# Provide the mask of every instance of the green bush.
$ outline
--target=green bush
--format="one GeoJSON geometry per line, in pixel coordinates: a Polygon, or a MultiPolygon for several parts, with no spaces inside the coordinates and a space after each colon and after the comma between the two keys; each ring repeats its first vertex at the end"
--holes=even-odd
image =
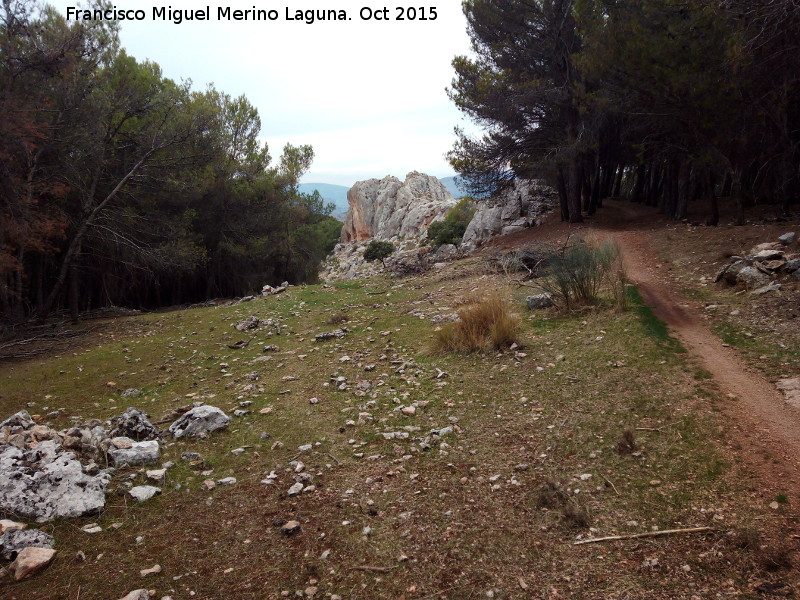
{"type": "Polygon", "coordinates": [[[620,251],[614,243],[608,242],[596,245],[579,240],[561,252],[550,256],[545,261],[545,276],[537,280],[537,284],[553,296],[557,303],[568,310],[575,308],[594,305],[600,302],[601,291],[607,291],[619,309],[625,309],[625,280],[620,251]]]}
{"type": "Polygon", "coordinates": [[[428,229],[427,237],[434,245],[439,246],[445,244],[459,244],[461,241],[468,225],[475,213],[476,209],[474,200],[470,197],[464,197],[449,211],[443,220],[432,222],[428,229]]]}
{"type": "Polygon", "coordinates": [[[395,251],[394,246],[389,242],[380,241],[376,240],[372,240],[368,245],[364,253],[364,259],[369,262],[376,260],[381,260],[382,262],[395,251]]]}

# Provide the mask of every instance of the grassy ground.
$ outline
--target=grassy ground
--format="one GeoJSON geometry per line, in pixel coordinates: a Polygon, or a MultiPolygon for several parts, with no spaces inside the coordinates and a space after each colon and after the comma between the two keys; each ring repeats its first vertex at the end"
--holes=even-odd
{"type": "MultiPolygon", "coordinates": [[[[473,259],[417,279],[377,279],[328,287],[308,286],[250,303],[129,318],[91,338],[92,343],[57,356],[0,365],[0,415],[24,408],[40,415],[63,408],[55,428],[94,418],[106,420],[133,404],[159,420],[177,407],[198,399],[231,412],[249,400],[251,412],[208,440],[167,442],[162,459],[175,461],[160,496],[139,506],[125,495],[125,481],[144,483],[144,473],[133,469],[115,477],[106,511],[99,516],[44,525],[57,538],[59,557],[48,570],[30,581],[0,586],[0,597],[16,600],[115,599],[140,586],[177,599],[314,597],[371,598],[757,598],[763,586],[791,584],[796,576],[787,564],[794,514],[791,497],[776,510],[765,505],[763,491],[725,444],[723,427],[714,410],[714,389],[632,293],[632,308],[622,314],[606,307],[571,315],[526,312],[523,290],[504,287],[506,282],[473,259]],[[522,318],[521,349],[483,354],[433,354],[428,349],[435,328],[429,317],[452,312],[465,298],[498,289],[514,302],[522,318]],[[712,533],[574,546],[573,542],[591,537],[710,525],[712,533]],[[228,345],[251,337],[232,326],[251,314],[283,324],[280,336],[263,327],[245,349],[231,350],[228,345]],[[286,493],[301,470],[315,490],[290,498],[286,493]],[[315,342],[314,335],[343,325],[351,330],[345,339],[315,342]],[[295,519],[303,525],[299,534],[285,537],[276,524],[295,519]],[[179,454],[199,451],[206,464],[195,471],[179,454]],[[238,483],[207,490],[202,482],[234,476],[238,483]],[[90,536],[79,527],[97,521],[105,531],[90,536]],[[138,571],[159,563],[163,572],[142,579],[138,571]],[[121,397],[127,387],[143,391],[135,400],[121,397]],[[636,447],[617,449],[628,431],[636,447]],[[280,352],[262,353],[267,344],[278,344],[280,352]],[[346,377],[346,389],[339,391],[336,377],[346,377]],[[441,438],[428,433],[452,426],[441,438]],[[413,416],[398,410],[414,405],[413,416]],[[261,483],[273,471],[273,484],[261,483]]],[[[770,500],[782,490],[767,490],[770,500]]]]}

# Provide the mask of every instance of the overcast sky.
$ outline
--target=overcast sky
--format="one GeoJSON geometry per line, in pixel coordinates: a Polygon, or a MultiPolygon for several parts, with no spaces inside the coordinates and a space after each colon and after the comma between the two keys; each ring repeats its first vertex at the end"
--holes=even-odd
{"type": "MultiPolygon", "coordinates": [[[[191,79],[198,90],[210,83],[233,96],[243,94],[258,108],[262,121],[262,135],[276,161],[284,144],[311,144],[315,151],[314,165],[302,181],[349,185],[358,180],[390,174],[403,178],[408,171],[417,170],[440,177],[454,174],[444,157],[454,142],[453,127],[466,124],[445,93],[453,77],[452,59],[470,48],[459,0],[425,0],[426,12],[433,6],[438,14],[437,20],[397,21],[397,6],[424,5],[404,0],[389,2],[361,0],[219,0],[215,1],[177,0],[162,4],[157,0],[115,0],[116,9],[142,9],[147,19],[122,23],[121,43],[135,58],[157,61],[168,78],[191,79]],[[153,19],[153,7],[184,9],[210,8],[211,21],[176,24],[153,19]],[[218,21],[217,7],[273,9],[280,13],[277,21],[218,21]],[[307,23],[286,20],[286,8],[294,16],[296,9],[344,9],[351,20],[307,23]],[[388,9],[389,21],[361,20],[361,8],[388,9]]],[[[49,1],[66,16],[66,7],[78,5],[68,0],[49,1]]]]}

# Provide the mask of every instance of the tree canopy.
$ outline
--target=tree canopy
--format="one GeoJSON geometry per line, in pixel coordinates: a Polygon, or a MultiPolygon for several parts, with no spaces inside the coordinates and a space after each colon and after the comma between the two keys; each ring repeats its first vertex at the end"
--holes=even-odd
{"type": "Polygon", "coordinates": [[[0,309],[7,324],[63,308],[76,312],[109,304],[145,307],[192,302],[212,297],[243,295],[271,282],[314,280],[319,263],[338,238],[340,226],[319,196],[298,193],[297,183],[314,158],[312,147],[287,145],[274,167],[267,146],[259,140],[261,124],[257,109],[243,96],[234,98],[212,86],[202,92],[164,77],[157,63],[136,60],[121,49],[115,22],[67,22],[53,9],[35,0],[9,0],[0,5],[0,309]]]}
{"type": "Polygon", "coordinates": [[[486,130],[481,138],[470,137],[461,132],[448,158],[474,192],[493,191],[519,176],[547,179],[560,193],[562,220],[579,221],[602,205],[603,198],[628,194],[632,200],[655,206],[671,218],[685,218],[690,201],[706,200],[709,225],[718,222],[717,196],[734,197],[738,222],[747,203],[772,202],[786,211],[797,201],[800,133],[800,64],[800,7],[793,0],[537,0],[463,0],[474,54],[454,59],[456,76],[448,93],[457,106],[486,130]]]}

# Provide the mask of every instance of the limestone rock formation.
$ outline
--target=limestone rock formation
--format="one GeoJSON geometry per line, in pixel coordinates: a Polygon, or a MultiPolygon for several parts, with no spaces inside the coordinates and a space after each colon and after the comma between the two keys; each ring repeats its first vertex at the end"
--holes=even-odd
{"type": "Polygon", "coordinates": [[[75,517],[99,511],[105,506],[105,491],[111,477],[105,473],[92,474],[92,468],[81,464],[72,453],[66,451],[54,441],[43,441],[31,449],[23,449],[9,445],[0,447],[0,509],[6,512],[39,521],[47,521],[58,518],[75,517]]]}
{"type": "Polygon", "coordinates": [[[516,180],[511,188],[487,199],[479,200],[477,210],[462,239],[462,247],[473,249],[490,238],[499,235],[508,235],[540,223],[542,216],[558,205],[557,192],[537,180],[516,180]]]}
{"type": "Polygon", "coordinates": [[[342,231],[341,242],[348,243],[374,239],[388,241],[421,237],[427,232],[427,228],[434,220],[443,216],[456,203],[449,191],[434,177],[414,171],[408,174],[404,182],[393,176],[387,176],[380,180],[372,179],[355,183],[348,193],[349,208],[342,231]]]}

